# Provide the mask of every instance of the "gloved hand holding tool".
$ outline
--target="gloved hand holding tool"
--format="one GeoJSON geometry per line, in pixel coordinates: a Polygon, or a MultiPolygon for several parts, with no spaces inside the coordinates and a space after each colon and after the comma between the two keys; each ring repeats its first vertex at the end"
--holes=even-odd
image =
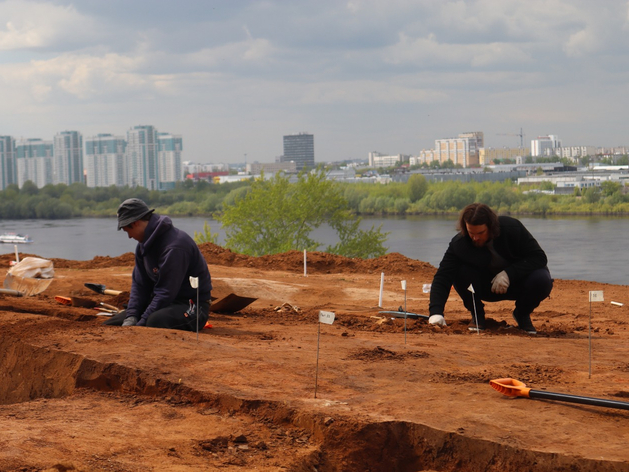
{"type": "Polygon", "coordinates": [[[506,272],[503,270],[495,276],[492,280],[492,286],[491,291],[497,294],[502,294],[506,293],[509,286],[510,282],[509,278],[506,272]]]}

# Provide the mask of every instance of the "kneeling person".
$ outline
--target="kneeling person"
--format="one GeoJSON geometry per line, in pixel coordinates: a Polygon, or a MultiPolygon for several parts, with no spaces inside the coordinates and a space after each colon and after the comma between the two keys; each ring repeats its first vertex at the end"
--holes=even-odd
{"type": "Polygon", "coordinates": [[[499,216],[485,204],[475,203],[464,208],[460,215],[457,228],[459,232],[450,242],[432,282],[429,309],[429,324],[445,325],[444,308],[453,285],[472,317],[469,330],[485,330],[485,314],[483,301],[492,302],[506,300],[516,300],[513,315],[518,328],[530,334],[537,334],[529,316],[551,292],[553,284],[547,265],[547,256],[535,239],[519,220],[506,216],[499,216]],[[468,289],[471,284],[474,290],[473,296],[468,289]]]}
{"type": "Polygon", "coordinates": [[[187,233],[176,228],[169,217],[155,214],[141,199],[131,198],[123,202],[117,210],[118,230],[124,230],[129,237],[138,241],[135,252],[135,264],[132,275],[132,284],[127,309],[109,318],[104,324],[110,325],[137,326],[177,329],[192,331],[203,328],[208,320],[212,288],[211,279],[207,264],[196,243],[187,233]],[[197,289],[192,288],[189,277],[198,277],[199,318],[197,323],[197,308],[190,310],[190,300],[197,303],[197,289]]]}

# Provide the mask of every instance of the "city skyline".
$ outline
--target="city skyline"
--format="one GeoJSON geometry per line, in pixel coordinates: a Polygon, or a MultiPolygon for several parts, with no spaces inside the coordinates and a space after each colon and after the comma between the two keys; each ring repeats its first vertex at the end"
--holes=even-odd
{"type": "Polygon", "coordinates": [[[451,138],[468,130],[484,130],[486,147],[518,147],[523,131],[525,147],[538,136],[559,134],[565,145],[623,147],[629,143],[623,118],[627,109],[629,6],[627,1],[548,0],[408,1],[348,0],[293,3],[279,0],[230,2],[203,0],[166,1],[12,0],[0,2],[0,15],[4,21],[0,31],[0,92],[6,112],[0,119],[0,135],[48,139],[61,130],[79,130],[85,137],[103,133],[122,134],[130,123],[152,123],[156,128],[177,131],[185,138],[185,160],[207,163],[272,162],[283,153],[281,136],[307,131],[317,137],[317,162],[363,159],[372,151],[415,155],[434,146],[435,139],[451,138]]]}

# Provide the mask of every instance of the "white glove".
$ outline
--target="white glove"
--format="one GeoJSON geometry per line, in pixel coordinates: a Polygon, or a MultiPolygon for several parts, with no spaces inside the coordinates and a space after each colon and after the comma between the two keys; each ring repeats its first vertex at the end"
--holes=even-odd
{"type": "Polygon", "coordinates": [[[435,314],[430,316],[428,322],[432,325],[443,326],[447,326],[443,315],[437,314],[435,314]]]}
{"type": "Polygon", "coordinates": [[[497,294],[502,294],[506,293],[508,288],[510,284],[509,278],[506,272],[503,270],[495,276],[492,280],[492,286],[491,291],[497,294]]]}

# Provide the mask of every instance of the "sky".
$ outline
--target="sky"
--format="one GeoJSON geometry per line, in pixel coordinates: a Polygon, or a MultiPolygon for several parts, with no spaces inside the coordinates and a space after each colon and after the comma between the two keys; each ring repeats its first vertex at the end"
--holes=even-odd
{"type": "Polygon", "coordinates": [[[9,0],[0,2],[0,135],[51,140],[60,131],[79,130],[85,138],[104,132],[123,136],[135,125],[154,125],[158,131],[183,135],[184,160],[206,163],[272,162],[283,153],[283,136],[303,132],[314,134],[316,163],[367,158],[369,152],[418,155],[421,150],[433,148],[435,139],[452,138],[463,132],[483,131],[486,147],[518,147],[522,132],[525,148],[538,136],[556,134],[565,146],[629,146],[629,1],[625,0],[251,0],[9,0]]]}

